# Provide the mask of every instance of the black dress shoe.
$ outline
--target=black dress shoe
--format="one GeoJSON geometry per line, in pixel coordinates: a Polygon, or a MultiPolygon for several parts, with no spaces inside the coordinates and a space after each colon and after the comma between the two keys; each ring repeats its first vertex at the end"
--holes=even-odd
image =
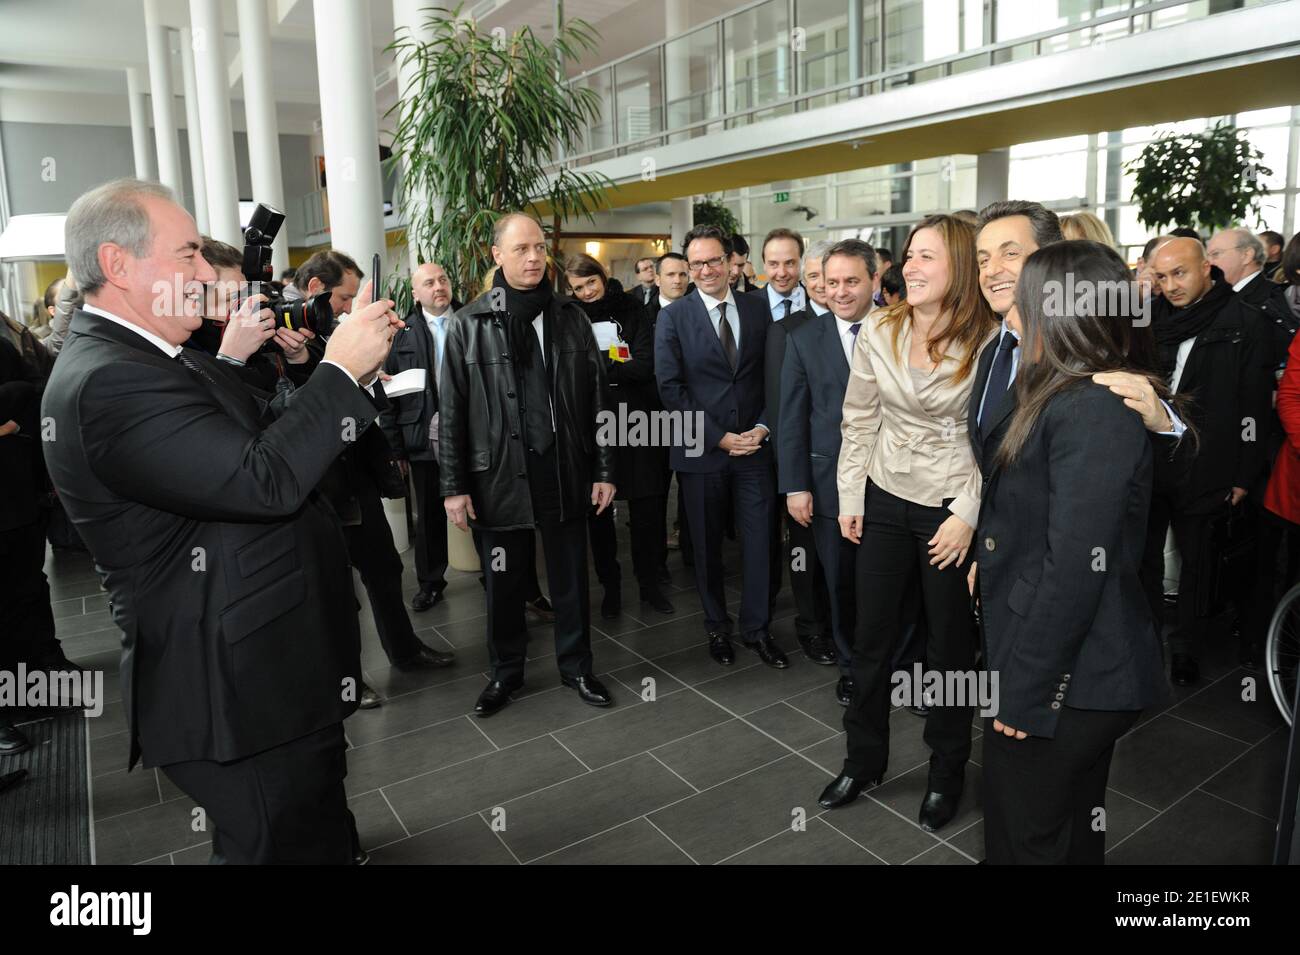
{"type": "Polygon", "coordinates": [[[924,704],[919,704],[921,705],[909,706],[908,709],[912,714],[922,718],[929,716],[930,708],[924,704]]]}
{"type": "Polygon", "coordinates": [[[590,705],[600,707],[609,706],[612,702],[612,697],[606,687],[592,674],[585,674],[577,677],[562,676],[562,682],[564,686],[576,689],[581,700],[590,705]]]}
{"type": "Polygon", "coordinates": [[[603,619],[611,620],[616,618],[620,615],[622,607],[621,592],[618,586],[605,587],[604,596],[601,603],[601,615],[603,619]]]}
{"type": "Polygon", "coordinates": [[[25,767],[18,770],[0,775],[0,794],[15,786],[28,776],[28,771],[25,767]]]}
{"type": "Polygon", "coordinates": [[[430,585],[420,588],[411,601],[411,608],[418,612],[427,611],[444,600],[442,590],[436,590],[430,585]]]}
{"type": "Polygon", "coordinates": [[[26,736],[21,731],[11,724],[3,722],[0,726],[0,756],[16,755],[30,750],[32,745],[26,736]]]}
{"type": "Polygon", "coordinates": [[[455,656],[453,652],[436,650],[423,644],[415,655],[394,665],[397,669],[405,671],[427,668],[444,668],[455,664],[455,656]]]}
{"type": "Polygon", "coordinates": [[[352,864],[359,866],[367,865],[371,861],[367,851],[363,849],[359,849],[354,853],[352,864]]]}
{"type": "Polygon", "coordinates": [[[784,653],[773,641],[770,636],[765,636],[761,639],[745,645],[757,653],[764,664],[774,668],[783,669],[789,667],[789,661],[784,653]]]}
{"type": "Polygon", "coordinates": [[[664,614],[671,614],[675,612],[675,607],[656,585],[649,587],[641,587],[640,598],[642,602],[647,604],[657,611],[664,614]]]}
{"type": "Polygon", "coordinates": [[[1195,683],[1199,678],[1199,667],[1195,659],[1188,654],[1180,653],[1174,653],[1171,657],[1171,678],[1174,685],[1185,686],[1195,683]]]}
{"type": "Polygon", "coordinates": [[[497,680],[493,680],[482,691],[475,705],[475,714],[481,717],[491,716],[501,710],[510,702],[511,694],[521,687],[523,683],[507,683],[497,680]]]}
{"type": "Polygon", "coordinates": [[[925,831],[935,832],[950,822],[956,814],[960,801],[960,794],[943,794],[931,791],[924,796],[919,813],[919,823],[925,831]]]}
{"type": "Polygon", "coordinates": [[[727,635],[720,633],[709,633],[708,638],[708,647],[711,657],[717,662],[724,665],[730,665],[734,663],[734,651],[727,635]]]}
{"type": "Polygon", "coordinates": [[[370,709],[377,708],[382,705],[382,700],[378,693],[370,686],[362,682],[360,696],[358,702],[359,709],[370,709]]]}
{"type": "Polygon", "coordinates": [[[829,640],[821,635],[813,635],[798,638],[804,654],[811,661],[820,665],[831,665],[837,663],[837,655],[835,649],[829,640]]]}
{"type": "Polygon", "coordinates": [[[825,788],[819,798],[818,802],[821,807],[827,809],[835,809],[849,804],[856,800],[863,790],[879,785],[881,781],[881,777],[856,779],[842,773],[825,788]]]}
{"type": "Polygon", "coordinates": [[[837,702],[842,706],[848,707],[851,704],[854,685],[852,678],[847,676],[841,676],[836,686],[835,691],[837,702]]]}
{"type": "Polygon", "coordinates": [[[553,623],[555,618],[554,610],[547,597],[540,596],[535,600],[527,602],[525,608],[527,612],[539,621],[543,623],[553,623]]]}

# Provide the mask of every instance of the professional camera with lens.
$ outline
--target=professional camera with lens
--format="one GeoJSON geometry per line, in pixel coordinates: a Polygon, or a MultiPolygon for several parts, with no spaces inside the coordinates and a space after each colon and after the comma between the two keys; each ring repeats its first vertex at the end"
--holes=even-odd
{"type": "Polygon", "coordinates": [[[268,300],[263,307],[272,309],[277,327],[296,331],[309,330],[319,336],[330,336],[337,322],[330,303],[330,293],[325,291],[311,298],[288,300],[277,294],[270,283],[274,276],[272,260],[272,244],[285,218],[285,213],[259,202],[245,231],[242,272],[249,285],[247,295],[265,294],[268,300]]]}

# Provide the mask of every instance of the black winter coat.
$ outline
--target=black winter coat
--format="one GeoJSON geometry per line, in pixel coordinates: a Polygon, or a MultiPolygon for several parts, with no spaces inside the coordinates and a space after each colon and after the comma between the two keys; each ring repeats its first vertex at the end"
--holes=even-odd
{"type": "MultiPolygon", "coordinates": [[[[477,527],[500,530],[534,527],[535,520],[528,483],[519,396],[521,390],[509,344],[507,313],[493,311],[487,293],[454,314],[447,336],[439,392],[439,444],[440,492],[443,497],[470,494],[476,515],[472,522],[477,527]]],[[[562,520],[585,516],[590,506],[592,483],[616,483],[613,447],[601,447],[596,440],[598,414],[606,408],[605,360],[599,355],[587,316],[573,299],[556,294],[548,311],[545,340],[555,422],[562,520]]]]}
{"type": "Polygon", "coordinates": [[[607,383],[606,403],[616,417],[613,427],[606,428],[604,432],[615,440],[619,499],[635,499],[667,494],[668,445],[639,444],[632,446],[625,440],[629,435],[617,429],[624,416],[630,424],[639,417],[646,422],[644,434],[651,441],[658,430],[650,413],[660,408],[654,369],[654,347],[651,321],[645,306],[638,304],[637,298],[623,291],[615,280],[611,280],[605,296],[594,302],[580,304],[592,323],[614,321],[619,325],[621,340],[629,345],[631,359],[622,363],[604,355],[607,383]]]}

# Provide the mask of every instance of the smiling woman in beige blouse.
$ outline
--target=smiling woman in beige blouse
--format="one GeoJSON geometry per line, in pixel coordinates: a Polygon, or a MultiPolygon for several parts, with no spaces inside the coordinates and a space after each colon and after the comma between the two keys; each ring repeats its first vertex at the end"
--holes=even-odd
{"type": "MultiPolygon", "coordinates": [[[[951,216],[928,216],[913,230],[902,258],[907,300],[870,316],[856,340],[844,405],[838,475],[841,532],[860,545],[856,571],[856,626],[852,658],[853,696],[845,715],[847,754],[842,774],[824,790],[819,802],[827,809],[845,805],[883,778],[888,760],[891,658],[904,626],[904,595],[919,577],[928,631],[926,666],[935,672],[974,672],[977,635],[970,611],[964,566],[979,508],[981,480],[967,437],[967,407],[978,353],[993,335],[997,322],[979,289],[973,227],[951,216]]],[[[924,739],[931,750],[928,787],[920,809],[919,824],[933,832],[953,819],[960,797],[971,746],[972,700],[944,698],[930,699],[924,739]]],[[[835,295],[828,266],[828,295],[835,295]]]]}

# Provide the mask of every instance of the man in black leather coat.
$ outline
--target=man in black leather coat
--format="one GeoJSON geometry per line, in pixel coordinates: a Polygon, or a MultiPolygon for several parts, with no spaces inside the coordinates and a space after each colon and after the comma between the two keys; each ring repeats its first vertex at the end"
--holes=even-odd
{"type": "Polygon", "coordinates": [[[590,646],[586,522],[590,504],[602,511],[614,500],[614,447],[597,443],[597,415],[606,408],[604,367],[588,319],[573,300],[553,293],[546,279],[546,240],[541,226],[527,215],[505,214],[495,225],[492,252],[499,269],[492,288],[454,315],[447,338],[440,389],[440,487],[448,519],[462,529],[471,521],[478,532],[480,556],[486,579],[491,680],[478,699],[475,712],[484,717],[499,711],[522,685],[527,634],[519,591],[533,557],[533,527],[542,537],[555,620],[556,658],[564,685],[576,689],[584,703],[609,706],[612,697],[594,676],[590,646]]]}

